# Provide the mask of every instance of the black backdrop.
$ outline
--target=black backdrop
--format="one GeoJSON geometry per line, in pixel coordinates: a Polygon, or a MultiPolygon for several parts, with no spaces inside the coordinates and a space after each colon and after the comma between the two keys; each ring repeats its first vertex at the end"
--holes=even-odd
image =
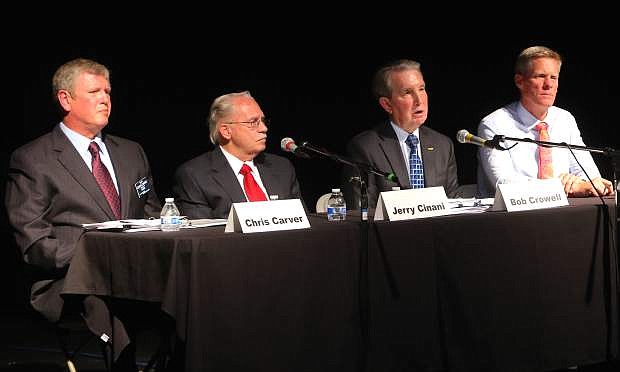
{"type": "MultiPolygon", "coordinates": [[[[614,38],[605,28],[586,34],[571,26],[560,29],[549,27],[527,34],[519,27],[473,30],[463,26],[453,26],[449,36],[429,36],[429,29],[405,28],[400,30],[375,27],[325,29],[318,23],[303,32],[291,32],[289,27],[272,33],[254,33],[252,27],[240,36],[229,36],[230,30],[205,31],[197,28],[189,41],[186,33],[135,29],[130,33],[109,37],[94,24],[90,38],[72,39],[77,30],[70,29],[65,39],[54,31],[51,36],[41,35],[15,48],[18,64],[13,70],[19,83],[12,90],[23,94],[22,116],[3,139],[1,180],[4,185],[9,154],[16,147],[50,130],[58,121],[51,93],[51,76],[59,65],[72,58],[87,57],[105,64],[111,71],[113,109],[107,131],[140,142],[149,156],[160,198],[169,197],[172,174],[179,164],[211,148],[206,125],[206,118],[211,101],[220,94],[249,89],[273,123],[269,126],[268,151],[288,156],[279,150],[280,139],[288,135],[298,142],[308,141],[337,153],[343,153],[348,138],[385,118],[370,93],[371,74],[382,63],[399,58],[410,58],[421,62],[429,96],[429,117],[426,124],[454,139],[457,130],[464,128],[474,133],[480,118],[518,97],[512,79],[513,63],[518,52],[530,45],[546,45],[559,51],[564,57],[557,106],[568,109],[575,115],[587,145],[620,147],[615,127],[618,97],[615,60],[611,58],[614,38]]],[[[317,197],[340,184],[340,166],[325,159],[293,159],[306,203],[312,207],[317,197]]],[[[25,293],[20,275],[19,256],[15,253],[3,214],[2,283],[10,301],[3,311],[12,312],[23,310],[25,293]]],[[[476,147],[456,144],[460,183],[475,183],[476,147]]],[[[610,166],[607,159],[594,157],[604,174],[610,178],[610,166]]]]}

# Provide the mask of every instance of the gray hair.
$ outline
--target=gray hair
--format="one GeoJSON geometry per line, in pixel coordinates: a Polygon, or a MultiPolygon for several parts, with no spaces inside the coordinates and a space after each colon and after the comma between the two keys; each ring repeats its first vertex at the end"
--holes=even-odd
{"type": "Polygon", "coordinates": [[[373,80],[373,92],[376,98],[378,99],[382,97],[390,97],[392,93],[391,79],[391,75],[395,72],[410,70],[418,70],[421,74],[421,68],[420,63],[412,60],[404,59],[394,61],[382,66],[375,74],[373,80]]]}
{"type": "Polygon", "coordinates": [[[515,73],[521,75],[527,75],[531,67],[531,62],[536,59],[541,58],[550,58],[558,61],[561,67],[562,59],[560,54],[553,50],[549,48],[542,46],[533,46],[525,49],[521,52],[517,58],[515,65],[515,73]]]}
{"type": "Polygon", "coordinates": [[[221,95],[215,99],[211,105],[208,120],[210,141],[215,145],[219,145],[221,140],[220,136],[218,123],[233,110],[234,107],[233,100],[238,97],[248,97],[253,98],[248,90],[242,92],[238,92],[221,95]]]}
{"type": "Polygon", "coordinates": [[[109,70],[104,65],[88,59],[82,58],[78,58],[65,63],[58,68],[55,73],[52,80],[54,98],[60,90],[66,90],[70,93],[73,94],[75,79],[79,74],[84,72],[105,77],[109,83],[110,77],[109,70]]]}

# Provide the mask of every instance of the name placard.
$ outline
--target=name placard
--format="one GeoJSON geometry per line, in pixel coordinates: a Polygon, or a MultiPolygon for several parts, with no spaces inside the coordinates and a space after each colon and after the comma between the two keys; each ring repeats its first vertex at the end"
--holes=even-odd
{"type": "Polygon", "coordinates": [[[559,178],[535,180],[520,183],[497,184],[494,204],[491,210],[496,211],[506,211],[510,212],[515,211],[530,210],[557,207],[569,205],[563,186],[559,178]]]}
{"type": "Polygon", "coordinates": [[[377,204],[374,220],[382,220],[387,219],[391,221],[405,220],[422,218],[450,214],[449,209],[448,200],[444,188],[438,187],[381,192],[377,204]]]}
{"type": "Polygon", "coordinates": [[[255,202],[233,203],[230,211],[225,229],[225,232],[236,232],[249,233],[286,230],[309,228],[310,226],[307,216],[300,199],[288,199],[284,200],[255,202]]]}

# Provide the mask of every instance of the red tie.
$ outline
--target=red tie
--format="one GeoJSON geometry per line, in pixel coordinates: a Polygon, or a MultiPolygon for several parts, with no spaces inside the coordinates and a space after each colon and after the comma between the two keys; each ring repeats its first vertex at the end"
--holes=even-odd
{"type": "Polygon", "coordinates": [[[89,147],[89,151],[92,156],[92,172],[100,188],[108,202],[117,220],[121,218],[119,197],[110,174],[105,166],[102,162],[99,154],[100,148],[96,142],[90,142],[89,147]]]}
{"type": "Polygon", "coordinates": [[[245,192],[247,197],[250,202],[257,201],[266,201],[267,199],[265,195],[262,190],[257,183],[252,174],[251,169],[247,164],[243,164],[241,168],[240,173],[244,176],[243,183],[245,192]]]}
{"type": "MultiPolygon", "coordinates": [[[[538,179],[544,179],[553,178],[553,172],[552,155],[551,148],[548,147],[538,146],[538,179]]],[[[547,130],[548,124],[544,122],[540,122],[534,127],[539,133],[538,140],[541,141],[549,142],[549,135],[547,130]]]]}

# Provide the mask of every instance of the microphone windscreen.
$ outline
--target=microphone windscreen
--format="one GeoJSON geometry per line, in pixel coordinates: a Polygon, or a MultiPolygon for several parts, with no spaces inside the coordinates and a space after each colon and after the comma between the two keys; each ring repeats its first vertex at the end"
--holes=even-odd
{"type": "Polygon", "coordinates": [[[466,129],[462,129],[457,132],[457,138],[458,142],[462,143],[466,143],[466,138],[469,133],[466,129]]]}
{"type": "Polygon", "coordinates": [[[282,150],[288,152],[292,152],[292,146],[295,143],[293,139],[289,137],[286,137],[282,139],[280,144],[282,150]]]}

